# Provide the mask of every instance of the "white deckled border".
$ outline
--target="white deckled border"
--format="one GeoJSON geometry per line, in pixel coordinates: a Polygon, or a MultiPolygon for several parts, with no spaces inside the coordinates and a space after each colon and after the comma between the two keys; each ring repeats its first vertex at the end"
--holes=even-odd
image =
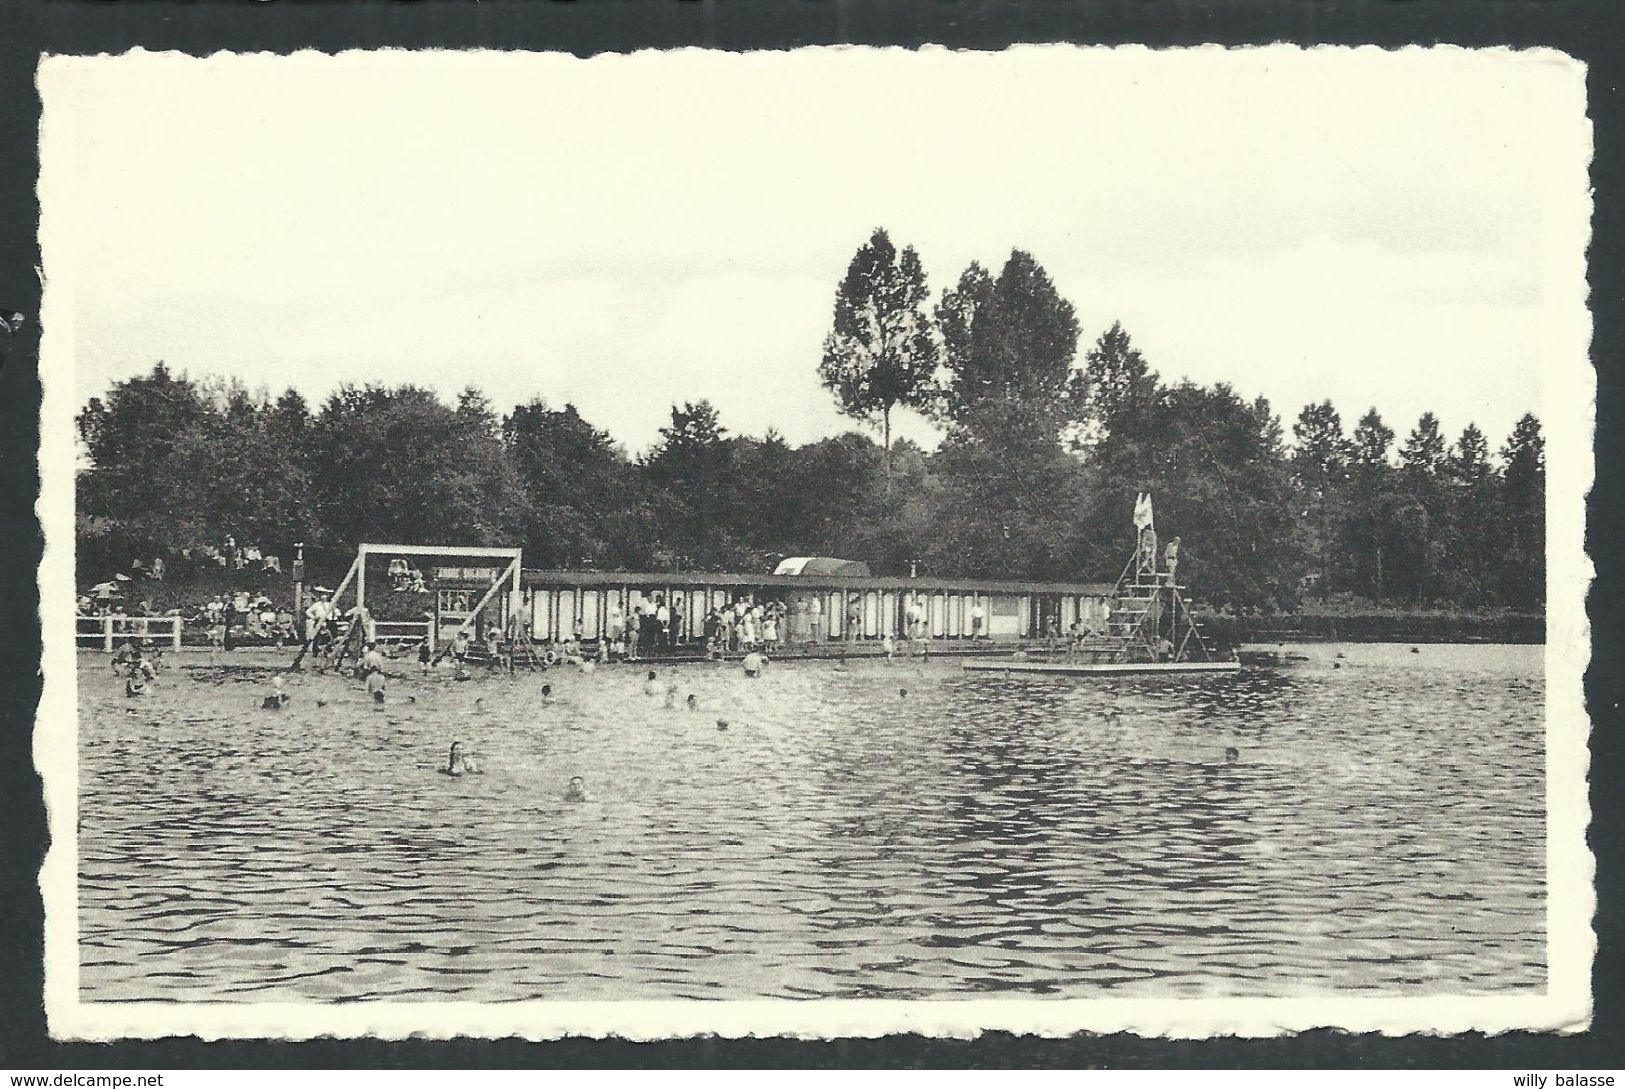
{"type": "MultiPolygon", "coordinates": [[[[1169,1037],[1272,1036],[1321,1027],[1388,1034],[1582,1030],[1590,1019],[1595,900],[1593,859],[1585,843],[1589,728],[1581,685],[1590,650],[1584,596],[1593,570],[1584,553],[1584,498],[1593,478],[1594,375],[1588,361],[1590,334],[1584,254],[1590,231],[1589,167],[1592,146],[1583,64],[1553,50],[1410,48],[1399,52],[1323,47],[1312,52],[1336,63],[1414,55],[1440,67],[1492,58],[1530,85],[1529,109],[1538,110],[1560,163],[1546,222],[1544,404],[1540,407],[1548,445],[1548,622],[1546,656],[1548,991],[1529,997],[1346,998],[1123,1000],[742,1001],[256,1004],[94,1003],[79,1000],[77,860],[77,697],[72,612],[74,577],[74,385],[73,202],[77,199],[71,135],[76,74],[110,64],[141,66],[155,78],[181,78],[201,65],[347,64],[452,79],[468,65],[516,63],[518,53],[400,52],[191,57],[136,51],[117,58],[46,57],[37,76],[44,104],[41,137],[41,246],[47,279],[42,317],[41,495],[36,508],[47,540],[40,572],[44,685],[35,734],[35,761],[44,781],[52,843],[39,877],[45,904],[46,1008],[53,1037],[94,1040],[128,1037],[519,1037],[536,1040],[572,1035],[643,1040],[688,1036],[874,1037],[898,1032],[965,1038],[990,1030],[1050,1036],[1118,1031],[1169,1037]]],[[[873,61],[980,64],[1000,54],[835,48],[780,54],[706,54],[696,50],[550,59],[550,63],[619,65],[628,73],[676,56],[689,64],[809,63],[832,51],[873,55],[873,61]]],[[[1197,83],[1203,67],[1226,55],[1219,47],[1162,51],[1029,45],[1012,51],[1033,64],[1054,65],[1081,51],[1102,64],[1183,64],[1197,83]]],[[[1257,48],[1273,62],[1303,63],[1307,50],[1280,45],[1257,48]]]]}

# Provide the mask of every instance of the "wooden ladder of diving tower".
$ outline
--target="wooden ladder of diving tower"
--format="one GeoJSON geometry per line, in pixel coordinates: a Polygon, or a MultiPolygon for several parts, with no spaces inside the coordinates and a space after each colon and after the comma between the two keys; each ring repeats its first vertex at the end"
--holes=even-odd
{"type": "Polygon", "coordinates": [[[1114,591],[1114,604],[1108,627],[1110,638],[1121,640],[1123,661],[1157,661],[1161,657],[1159,645],[1164,636],[1165,616],[1167,636],[1173,647],[1168,661],[1211,660],[1212,654],[1182,592],[1185,588],[1172,581],[1166,572],[1144,569],[1137,551],[1126,564],[1114,591]]]}

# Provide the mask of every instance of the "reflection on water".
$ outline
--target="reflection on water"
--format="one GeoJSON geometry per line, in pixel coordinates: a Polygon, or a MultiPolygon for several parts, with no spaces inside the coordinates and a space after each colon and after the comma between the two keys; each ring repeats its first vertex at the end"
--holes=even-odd
{"type": "Polygon", "coordinates": [[[247,1000],[1280,995],[1542,991],[1545,975],[1541,648],[1321,646],[1300,669],[1229,677],[1102,680],[962,673],[955,664],[782,664],[749,682],[733,667],[698,665],[663,671],[701,710],[667,710],[632,668],[546,675],[556,697],[541,701],[541,678],[395,681],[383,713],[351,681],[292,676],[287,711],[258,710],[265,678],[171,673],[154,696],[131,701],[97,658],[81,669],[81,988],[93,1000],[247,1000]],[[454,739],[481,755],[487,774],[452,779],[438,772],[454,739]],[[589,802],[562,801],[572,775],[585,777],[589,802]]]}

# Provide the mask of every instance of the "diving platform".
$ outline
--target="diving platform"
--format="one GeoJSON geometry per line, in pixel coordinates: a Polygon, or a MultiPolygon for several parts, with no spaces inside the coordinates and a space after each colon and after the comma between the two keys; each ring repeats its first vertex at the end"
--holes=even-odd
{"type": "Polygon", "coordinates": [[[1225,674],[1238,672],[1242,664],[1234,654],[1220,652],[1204,635],[1177,577],[1181,538],[1173,536],[1159,554],[1150,494],[1140,493],[1135,504],[1136,547],[1117,582],[1105,626],[1072,633],[1064,650],[1052,646],[1049,656],[1036,660],[1020,653],[1009,658],[963,662],[964,670],[976,672],[1104,676],[1130,675],[1225,674]]]}

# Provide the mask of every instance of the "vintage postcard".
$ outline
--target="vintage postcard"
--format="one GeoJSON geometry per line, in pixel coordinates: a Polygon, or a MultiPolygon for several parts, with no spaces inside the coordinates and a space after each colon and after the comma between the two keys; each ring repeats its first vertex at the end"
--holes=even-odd
{"type": "Polygon", "coordinates": [[[41,322],[44,689],[35,748],[49,808],[45,1005],[57,1037],[588,1036],[979,1034],[1277,1035],[1326,1026],[1388,1034],[1581,1030],[1591,1015],[1593,864],[1588,850],[1584,498],[1593,474],[1586,270],[1591,144],[1582,64],[1550,50],[1043,47],[988,52],[844,48],[593,56],[489,52],[52,56],[40,64],[43,303],[41,322]]]}

